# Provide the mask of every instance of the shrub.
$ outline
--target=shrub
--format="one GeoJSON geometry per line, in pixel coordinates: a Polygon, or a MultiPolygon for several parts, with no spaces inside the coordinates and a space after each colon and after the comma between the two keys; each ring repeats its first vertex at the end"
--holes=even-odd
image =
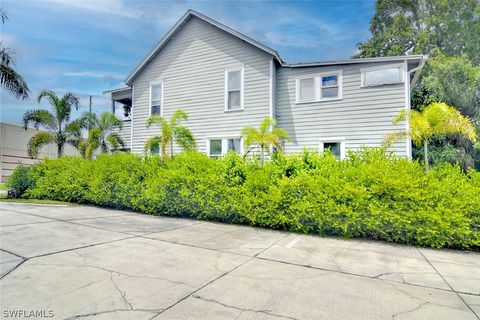
{"type": "Polygon", "coordinates": [[[457,166],[446,164],[435,165],[427,174],[421,164],[387,155],[379,149],[366,149],[357,153],[350,153],[347,160],[338,161],[330,154],[322,155],[306,151],[300,154],[288,156],[276,153],[268,163],[242,158],[235,154],[228,154],[222,159],[211,159],[201,153],[189,152],[180,154],[171,159],[163,160],[156,156],[144,158],[133,154],[102,155],[92,162],[73,157],[45,161],[32,168],[29,174],[34,183],[29,182],[25,196],[37,198],[89,203],[118,208],[128,208],[151,214],[191,217],[201,219],[245,224],[304,233],[339,236],[347,238],[360,237],[438,248],[444,247],[478,249],[480,245],[480,173],[475,171],[465,173],[457,166]]]}
{"type": "Polygon", "coordinates": [[[7,186],[14,190],[13,195],[9,193],[10,196],[17,197],[21,197],[27,189],[31,188],[35,185],[35,180],[32,176],[32,167],[24,165],[21,165],[17,167],[9,178],[7,186]]]}

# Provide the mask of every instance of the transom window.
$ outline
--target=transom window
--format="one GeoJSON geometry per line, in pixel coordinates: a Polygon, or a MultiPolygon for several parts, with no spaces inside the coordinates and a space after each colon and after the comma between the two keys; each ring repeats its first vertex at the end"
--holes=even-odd
{"type": "Polygon", "coordinates": [[[243,109],[243,68],[239,69],[231,70],[225,70],[225,111],[235,110],[239,110],[243,109]]]}
{"type": "Polygon", "coordinates": [[[377,67],[362,69],[362,86],[365,87],[379,86],[381,85],[401,83],[403,82],[403,69],[402,65],[396,65],[392,66],[387,66],[377,67]]]}
{"type": "Polygon", "coordinates": [[[162,113],[163,99],[163,82],[159,82],[161,83],[152,83],[150,86],[150,114],[153,115],[161,115],[162,113]]]}
{"type": "Polygon", "coordinates": [[[340,70],[337,72],[326,73],[298,78],[296,81],[296,102],[298,103],[342,99],[341,84],[342,74],[340,70]]]}
{"type": "Polygon", "coordinates": [[[213,158],[217,158],[222,156],[229,152],[234,152],[238,154],[242,154],[241,145],[241,138],[215,138],[207,140],[207,145],[208,155],[213,158]]]}

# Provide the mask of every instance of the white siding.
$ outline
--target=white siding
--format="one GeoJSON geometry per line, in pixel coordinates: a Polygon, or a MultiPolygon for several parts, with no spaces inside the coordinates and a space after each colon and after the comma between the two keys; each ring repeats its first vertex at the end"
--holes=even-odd
{"type": "MultiPolygon", "coordinates": [[[[405,123],[401,123],[396,126],[392,125],[392,120],[399,111],[405,108],[405,83],[367,88],[361,88],[361,68],[382,65],[378,64],[363,64],[320,67],[294,68],[277,68],[277,118],[279,127],[286,129],[292,140],[286,143],[285,148],[287,153],[299,152],[306,148],[318,150],[320,139],[345,138],[346,150],[357,150],[362,146],[380,146],[386,134],[393,131],[405,129],[405,123]],[[295,104],[295,79],[300,76],[338,70],[343,70],[343,99],[339,100],[295,104]]],[[[406,142],[401,142],[394,145],[392,149],[400,156],[406,156],[406,142]]]]}
{"type": "MultiPolygon", "coordinates": [[[[149,115],[149,82],[164,80],[163,108],[163,116],[169,119],[176,109],[185,109],[191,118],[185,123],[192,131],[197,139],[199,150],[205,152],[207,137],[212,136],[218,137],[239,135],[241,129],[246,126],[257,126],[264,118],[269,116],[270,90],[269,92],[270,66],[271,56],[252,46],[197,18],[191,18],[175,36],[143,70],[134,80],[133,119],[133,152],[142,152],[145,140],[160,131],[154,126],[147,130],[145,123],[149,115]],[[224,112],[224,79],[225,69],[244,66],[244,111],[224,112]]],[[[175,148],[176,153],[180,150],[175,148]]]]}

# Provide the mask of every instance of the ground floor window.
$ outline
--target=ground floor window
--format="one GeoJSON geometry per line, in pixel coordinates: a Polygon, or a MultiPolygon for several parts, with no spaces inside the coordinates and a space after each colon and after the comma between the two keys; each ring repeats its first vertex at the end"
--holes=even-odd
{"type": "Polygon", "coordinates": [[[217,158],[222,156],[229,152],[235,152],[238,154],[242,154],[242,150],[241,139],[238,137],[233,137],[231,138],[213,138],[207,139],[207,151],[209,156],[213,158],[217,158]]]}
{"type": "Polygon", "coordinates": [[[319,150],[320,152],[324,152],[326,150],[330,150],[330,151],[336,158],[340,160],[345,158],[345,139],[343,138],[334,138],[336,139],[321,140],[320,143],[319,150]]]}

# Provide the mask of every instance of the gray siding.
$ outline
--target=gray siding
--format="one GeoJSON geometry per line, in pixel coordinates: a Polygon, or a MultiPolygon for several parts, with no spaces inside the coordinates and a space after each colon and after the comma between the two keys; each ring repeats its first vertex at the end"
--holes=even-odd
{"type": "Polygon", "coordinates": [[[239,135],[241,129],[246,126],[257,126],[264,118],[269,116],[270,91],[269,86],[269,64],[271,56],[254,47],[249,45],[197,18],[192,18],[144,69],[133,81],[133,102],[133,152],[142,152],[145,140],[160,131],[157,127],[147,129],[145,123],[149,115],[149,90],[150,82],[164,80],[163,108],[163,116],[169,119],[176,109],[185,109],[191,118],[185,123],[192,131],[197,139],[200,152],[205,150],[207,137],[221,137],[239,135]],[[224,112],[224,69],[240,67],[244,65],[244,111],[224,112]]]}
{"type": "Polygon", "coordinates": [[[131,121],[127,120],[126,119],[123,123],[121,130],[119,130],[119,134],[121,138],[122,138],[124,142],[125,148],[130,148],[131,142],[131,121]]]}
{"type": "MultiPolygon", "coordinates": [[[[405,108],[405,83],[367,88],[361,88],[361,68],[388,64],[389,63],[376,64],[366,64],[320,67],[296,68],[277,68],[277,115],[278,125],[289,133],[292,141],[286,143],[285,148],[287,153],[299,152],[306,148],[318,150],[321,139],[338,138],[345,138],[346,150],[357,150],[362,146],[380,146],[387,133],[398,130],[405,130],[405,123],[401,123],[395,126],[390,122],[400,110],[405,108]],[[342,70],[343,74],[343,99],[339,100],[296,104],[295,100],[296,96],[295,79],[299,76],[342,70]]],[[[406,141],[395,144],[392,148],[398,156],[406,156],[406,141]]]]}

